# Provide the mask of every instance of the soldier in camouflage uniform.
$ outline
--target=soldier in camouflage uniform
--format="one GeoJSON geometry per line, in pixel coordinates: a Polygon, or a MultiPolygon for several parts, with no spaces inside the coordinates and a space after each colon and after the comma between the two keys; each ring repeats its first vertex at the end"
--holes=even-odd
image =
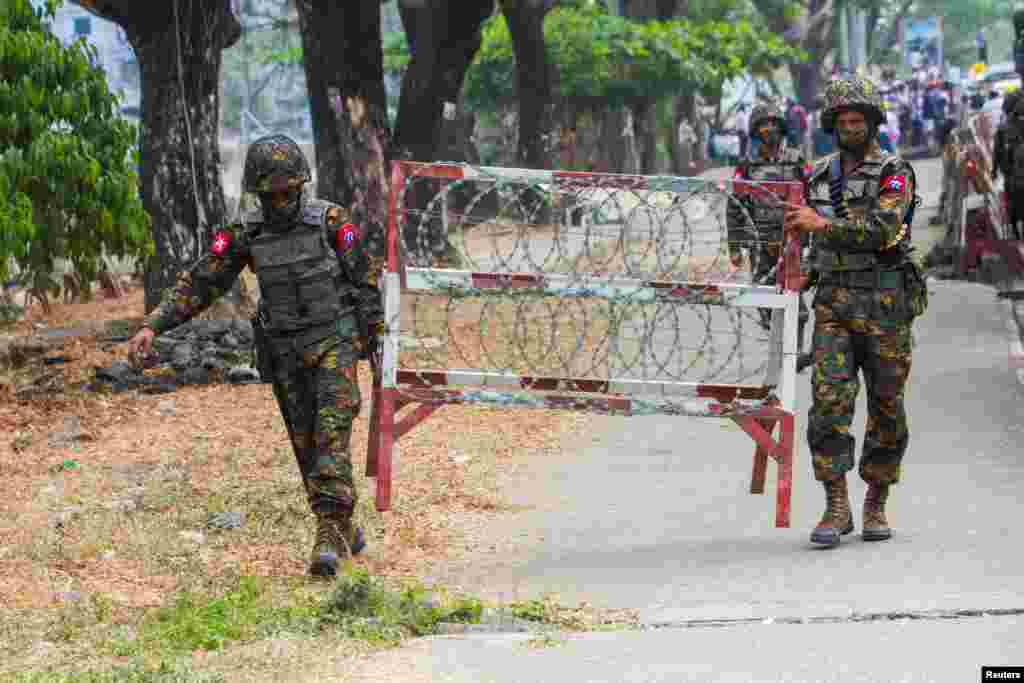
{"type": "Polygon", "coordinates": [[[264,381],[270,381],[291,441],[310,506],[317,519],[317,533],[310,563],[310,574],[327,577],[335,576],[339,562],[362,549],[362,531],[353,529],[352,516],[357,501],[349,445],[353,422],[360,410],[361,400],[356,374],[356,362],[383,327],[380,295],[360,228],[349,222],[349,210],[329,202],[304,198],[303,187],[310,179],[310,167],[298,146],[286,136],[274,135],[252,142],[245,161],[243,190],[260,198],[262,221],[231,226],[215,232],[209,251],[178,278],[177,284],[145,319],[144,327],[129,343],[133,355],[149,351],[153,337],[185,323],[229,290],[246,265],[257,274],[261,296],[255,327],[259,368],[264,381]]]}
{"type": "Polygon", "coordinates": [[[815,297],[813,404],[809,412],[807,435],[816,479],[823,482],[826,493],[826,512],[810,536],[813,543],[833,547],[854,528],[845,475],[854,467],[855,437],[849,433],[862,372],[867,390],[868,419],[858,474],[869,485],[864,502],[862,538],[881,541],[892,536],[884,510],[891,486],[900,480],[902,459],[909,441],[903,397],[911,366],[912,321],[925,310],[927,295],[919,267],[910,259],[909,224],[915,199],[913,169],[897,155],[884,155],[877,142],[877,131],[884,112],[876,88],[868,80],[834,80],[826,90],[827,106],[821,117],[826,130],[836,133],[839,152],[817,161],[807,185],[807,207],[786,213],[787,228],[815,235],[810,277],[818,279],[815,297]]]}
{"type": "MultiPolygon", "coordinates": [[[[727,222],[730,258],[734,266],[739,267],[742,260],[741,248],[747,245],[749,250],[753,283],[775,285],[775,271],[782,248],[784,209],[780,206],[775,206],[752,196],[728,203],[727,222]]],[[[776,105],[762,104],[755,107],[751,115],[749,137],[758,143],[757,152],[750,152],[734,171],[734,180],[804,182],[806,161],[799,149],[786,146],[786,119],[776,105]]],[[[801,298],[800,305],[798,341],[802,349],[803,332],[809,313],[801,298]]],[[[770,329],[771,309],[759,309],[763,329],[770,329]]]]}

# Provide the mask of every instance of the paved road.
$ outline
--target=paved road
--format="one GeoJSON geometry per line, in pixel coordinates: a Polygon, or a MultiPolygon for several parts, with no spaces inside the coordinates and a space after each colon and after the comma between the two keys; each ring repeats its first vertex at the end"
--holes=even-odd
{"type": "MultiPolygon", "coordinates": [[[[908,395],[911,441],[902,483],[894,490],[889,509],[895,537],[889,542],[869,544],[850,536],[836,550],[811,549],[806,537],[823,509],[823,493],[811,474],[808,451],[801,435],[795,475],[792,529],[774,529],[773,497],[748,495],[752,442],[734,426],[720,421],[660,417],[606,418],[603,431],[573,453],[537,461],[508,481],[508,498],[533,508],[495,527],[495,533],[522,538],[521,553],[491,563],[437,568],[436,578],[509,601],[557,592],[562,602],[639,609],[649,631],[581,635],[560,647],[525,650],[520,635],[431,639],[383,657],[408,659],[409,680],[482,681],[955,681],[979,680],[982,664],[1024,664],[1024,553],[1017,535],[1024,478],[1024,398],[1006,364],[1005,324],[991,289],[977,284],[934,281],[931,308],[917,324],[914,366],[908,395]]],[[[927,206],[936,204],[939,168],[935,162],[916,162],[927,206]]],[[[933,237],[926,210],[918,215],[914,239],[924,248],[933,237]]],[[[798,388],[799,431],[809,404],[809,381],[798,388]]],[[[858,518],[864,486],[855,476],[850,484],[858,518]]],[[[863,434],[865,405],[861,392],[854,434],[863,434]]]]}

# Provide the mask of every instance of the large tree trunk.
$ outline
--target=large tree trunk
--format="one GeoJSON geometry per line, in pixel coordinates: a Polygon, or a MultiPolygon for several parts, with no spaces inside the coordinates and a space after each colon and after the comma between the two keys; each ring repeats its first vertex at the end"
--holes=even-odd
{"type": "Polygon", "coordinates": [[[206,247],[213,228],[225,220],[225,204],[220,174],[219,127],[219,74],[223,50],[237,42],[242,30],[229,1],[140,3],[133,0],[82,0],[79,5],[122,26],[136,53],[141,72],[141,154],[140,191],[144,207],[151,214],[156,252],[145,273],[145,311],[151,311],[159,302],[164,289],[174,284],[177,274],[198,258],[206,247]]]}
{"type": "Polygon", "coordinates": [[[550,167],[557,141],[553,140],[554,115],[552,97],[552,68],[547,57],[543,31],[543,19],[554,4],[549,0],[499,0],[507,21],[515,52],[517,95],[519,106],[519,129],[517,155],[517,162],[520,166],[539,169],[550,167]]]}
{"type": "Polygon", "coordinates": [[[800,5],[800,12],[793,14],[778,12],[775,3],[769,3],[761,9],[768,26],[771,31],[785,37],[790,45],[801,48],[809,54],[807,61],[802,64],[790,64],[790,72],[797,91],[797,96],[801,104],[807,108],[813,107],[816,95],[827,78],[826,68],[827,58],[834,48],[833,27],[834,0],[811,0],[805,5],[800,5]]]}
{"type": "Polygon", "coordinates": [[[317,161],[317,196],[350,207],[355,223],[361,226],[376,269],[382,265],[385,254],[385,233],[387,222],[387,163],[391,154],[383,76],[383,54],[379,0],[357,0],[343,4],[330,0],[295,0],[299,18],[317,161]]]}
{"type": "MultiPolygon", "coordinates": [[[[404,74],[395,131],[396,154],[411,160],[427,162],[437,160],[440,151],[445,109],[458,115],[458,104],[465,74],[481,44],[483,23],[493,12],[494,0],[468,0],[427,3],[422,0],[400,0],[399,9],[410,50],[410,62],[404,74]]],[[[434,214],[422,222],[407,222],[403,242],[413,262],[421,264],[459,266],[458,260],[445,235],[440,215],[434,214]]],[[[407,206],[423,210],[442,188],[440,183],[418,182],[407,195],[407,206]]]]}
{"type": "Polygon", "coordinates": [[[679,176],[691,176],[695,170],[691,165],[694,160],[695,145],[688,143],[684,145],[680,143],[678,132],[680,124],[685,120],[690,122],[696,132],[696,99],[693,94],[674,97],[671,104],[673,115],[668,147],[670,159],[670,173],[679,176]]]}

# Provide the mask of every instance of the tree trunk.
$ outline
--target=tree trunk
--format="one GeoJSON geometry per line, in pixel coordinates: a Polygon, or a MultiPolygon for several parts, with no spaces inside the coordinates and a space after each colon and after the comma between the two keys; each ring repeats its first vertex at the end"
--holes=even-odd
{"type": "Polygon", "coordinates": [[[600,159],[597,170],[609,173],[617,173],[634,174],[638,173],[639,162],[633,130],[631,112],[629,108],[609,108],[599,114],[601,119],[600,146],[600,159]]]}
{"type": "Polygon", "coordinates": [[[552,138],[554,118],[551,82],[551,66],[547,57],[543,31],[543,19],[553,3],[543,0],[501,0],[500,4],[507,21],[515,53],[517,94],[519,105],[519,129],[517,153],[517,163],[522,167],[539,169],[550,168],[552,155],[557,143],[552,138]]]}
{"type": "Polygon", "coordinates": [[[684,120],[689,121],[695,132],[697,128],[696,121],[696,104],[695,97],[691,94],[672,98],[672,130],[670,131],[668,148],[670,157],[671,169],[671,174],[681,176],[689,176],[693,174],[693,169],[690,164],[694,161],[694,144],[682,145],[679,141],[678,131],[680,125],[684,120]]]}
{"type": "MultiPolygon", "coordinates": [[[[399,9],[409,46],[411,60],[404,74],[395,131],[396,153],[407,159],[428,162],[436,160],[441,147],[444,110],[456,111],[466,71],[480,46],[482,23],[494,12],[493,0],[474,0],[457,4],[452,0],[431,4],[416,0],[400,0],[399,9]]],[[[405,247],[413,262],[424,265],[448,265],[458,267],[456,254],[447,241],[440,215],[433,215],[419,223],[407,222],[404,237],[405,247]]],[[[420,182],[411,188],[406,199],[409,208],[424,209],[442,188],[440,183],[420,182]]]]}
{"type": "Polygon", "coordinates": [[[656,101],[652,99],[645,99],[633,105],[632,109],[636,150],[638,162],[638,172],[644,174],[655,174],[659,172],[658,168],[657,147],[658,137],[656,101]]]}
{"type": "Polygon", "coordinates": [[[159,302],[164,289],[174,284],[178,273],[197,259],[205,249],[214,227],[225,222],[225,204],[220,174],[219,127],[219,74],[223,50],[237,42],[242,30],[228,0],[201,3],[193,2],[139,3],[132,0],[83,0],[80,5],[98,15],[121,25],[134,48],[141,70],[140,192],[144,206],[152,218],[156,254],[147,267],[145,277],[145,311],[150,312],[159,302]]]}

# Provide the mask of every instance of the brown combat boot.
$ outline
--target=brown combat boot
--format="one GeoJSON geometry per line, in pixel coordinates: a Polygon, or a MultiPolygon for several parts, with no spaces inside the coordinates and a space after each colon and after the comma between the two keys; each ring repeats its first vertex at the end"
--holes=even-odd
{"type": "Polygon", "coordinates": [[[826,493],[826,509],[817,527],[812,531],[810,540],[813,543],[831,547],[839,544],[841,535],[851,533],[854,529],[845,475],[835,480],[823,482],[826,493]]]}
{"type": "Polygon", "coordinates": [[[868,485],[863,507],[863,519],[862,540],[869,541],[887,540],[892,537],[885,513],[885,506],[889,493],[889,484],[873,484],[868,485]]]}
{"type": "Polygon", "coordinates": [[[353,529],[350,515],[342,513],[322,513],[317,515],[317,532],[311,555],[309,573],[314,576],[328,578],[336,577],[339,561],[349,559],[357,554],[366,546],[361,529],[353,529]]]}

